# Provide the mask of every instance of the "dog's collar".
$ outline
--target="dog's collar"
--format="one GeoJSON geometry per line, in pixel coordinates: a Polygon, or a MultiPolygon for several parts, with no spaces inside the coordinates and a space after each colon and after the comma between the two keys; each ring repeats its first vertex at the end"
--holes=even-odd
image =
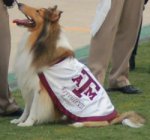
{"type": "Polygon", "coordinates": [[[68,57],[64,57],[54,63],[55,64],[57,64],[61,62],[67,58],[68,57]]]}

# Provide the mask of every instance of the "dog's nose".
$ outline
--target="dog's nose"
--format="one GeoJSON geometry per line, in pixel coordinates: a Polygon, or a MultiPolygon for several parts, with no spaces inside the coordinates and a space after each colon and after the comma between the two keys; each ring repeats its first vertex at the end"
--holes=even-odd
{"type": "Polygon", "coordinates": [[[24,5],[22,3],[18,3],[18,7],[19,9],[24,5]]]}

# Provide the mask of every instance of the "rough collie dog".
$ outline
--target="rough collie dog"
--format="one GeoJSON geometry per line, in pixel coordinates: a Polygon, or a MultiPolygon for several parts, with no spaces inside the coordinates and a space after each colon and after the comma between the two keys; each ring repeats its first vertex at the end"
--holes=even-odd
{"type": "Polygon", "coordinates": [[[105,90],[98,82],[87,67],[79,62],[74,56],[72,49],[60,26],[59,21],[62,12],[58,10],[56,6],[52,8],[45,9],[45,8],[38,9],[30,7],[26,5],[19,3],[19,9],[26,15],[27,19],[23,20],[13,20],[18,26],[22,26],[28,29],[28,34],[24,35],[21,43],[20,43],[17,57],[16,62],[16,74],[19,86],[21,90],[22,95],[25,102],[25,107],[24,111],[22,115],[19,119],[15,119],[10,122],[13,123],[18,124],[18,126],[31,126],[37,124],[49,122],[53,122],[62,119],[63,115],[65,115],[74,123],[70,124],[75,127],[80,127],[84,126],[91,127],[106,126],[119,123],[122,123],[131,127],[135,127],[135,128],[143,126],[145,119],[133,111],[121,114],[118,114],[110,100],[105,90]]]}

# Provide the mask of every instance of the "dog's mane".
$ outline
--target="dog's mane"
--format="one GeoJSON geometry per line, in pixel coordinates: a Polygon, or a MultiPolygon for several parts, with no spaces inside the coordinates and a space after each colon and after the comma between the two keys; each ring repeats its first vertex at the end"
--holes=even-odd
{"type": "Polygon", "coordinates": [[[61,27],[58,21],[54,22],[51,22],[49,18],[49,13],[47,10],[45,13],[43,27],[39,35],[32,48],[33,54],[33,60],[32,64],[36,67],[41,67],[49,65],[49,66],[54,64],[56,63],[65,57],[73,56],[74,55],[72,51],[68,49],[62,48],[56,48],[57,44],[57,39],[58,41],[61,30],[61,27]]]}
{"type": "Polygon", "coordinates": [[[49,19],[48,17],[48,13],[46,10],[45,15],[44,19],[45,18],[43,25],[43,27],[37,39],[33,45],[32,49],[33,53],[33,65],[38,66],[48,65],[49,63],[53,61],[53,59],[54,51],[56,50],[56,46],[57,38],[59,37],[60,29],[60,25],[58,23],[52,24],[51,24],[49,19]]]}

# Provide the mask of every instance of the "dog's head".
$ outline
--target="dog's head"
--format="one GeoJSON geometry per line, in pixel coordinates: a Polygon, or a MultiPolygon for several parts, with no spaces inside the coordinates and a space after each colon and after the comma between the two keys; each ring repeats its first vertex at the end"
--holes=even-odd
{"type": "Polygon", "coordinates": [[[46,22],[49,24],[53,24],[58,22],[60,18],[62,11],[59,11],[57,8],[57,6],[55,6],[52,8],[41,8],[39,9],[28,6],[24,4],[19,3],[18,6],[20,11],[25,15],[27,19],[22,19],[24,20],[17,19],[12,22],[16,23],[18,26],[22,26],[25,27],[29,29],[29,31],[33,31],[40,28],[40,27],[45,25],[43,24],[46,22]]]}

